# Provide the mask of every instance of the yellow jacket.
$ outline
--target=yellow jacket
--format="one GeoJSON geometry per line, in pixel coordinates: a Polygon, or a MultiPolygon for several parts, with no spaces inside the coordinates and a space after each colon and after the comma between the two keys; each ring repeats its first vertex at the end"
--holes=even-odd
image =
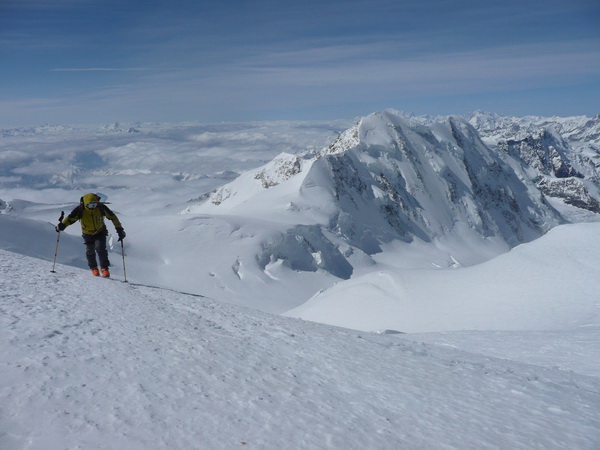
{"type": "Polygon", "coordinates": [[[87,235],[95,235],[103,233],[108,234],[108,231],[104,222],[105,217],[112,221],[116,229],[123,228],[117,216],[104,204],[100,202],[100,198],[95,194],[91,193],[84,195],[81,199],[81,203],[61,222],[66,228],[79,220],[81,224],[82,232],[87,235]],[[91,209],[86,206],[90,203],[97,203],[97,207],[91,209]]]}

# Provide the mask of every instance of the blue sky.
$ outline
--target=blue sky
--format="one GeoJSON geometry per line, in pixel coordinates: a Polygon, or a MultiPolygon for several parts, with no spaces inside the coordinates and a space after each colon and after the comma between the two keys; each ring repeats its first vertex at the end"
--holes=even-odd
{"type": "Polygon", "coordinates": [[[594,115],[600,113],[600,2],[596,0],[358,0],[247,0],[202,1],[198,0],[0,0],[0,127],[48,123],[89,123],[151,121],[163,122],[198,121],[309,120],[350,118],[389,108],[424,114],[459,114],[478,109],[513,115],[594,115]]]}

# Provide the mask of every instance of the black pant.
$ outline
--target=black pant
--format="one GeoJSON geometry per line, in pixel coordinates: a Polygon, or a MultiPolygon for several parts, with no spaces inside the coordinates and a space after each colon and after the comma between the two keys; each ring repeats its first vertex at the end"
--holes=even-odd
{"type": "Polygon", "coordinates": [[[108,232],[101,232],[95,235],[89,235],[83,234],[84,242],[86,246],[86,256],[90,269],[97,268],[98,266],[96,259],[96,253],[98,254],[98,258],[100,263],[100,267],[107,268],[110,266],[106,245],[106,241],[108,232]]]}

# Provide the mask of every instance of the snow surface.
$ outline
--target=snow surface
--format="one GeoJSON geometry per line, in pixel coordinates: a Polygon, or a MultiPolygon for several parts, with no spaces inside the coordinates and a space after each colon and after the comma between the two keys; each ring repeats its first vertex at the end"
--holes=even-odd
{"type": "Polygon", "coordinates": [[[578,336],[508,333],[503,340],[475,331],[451,341],[444,333],[435,338],[445,345],[426,343],[419,336],[366,333],[275,316],[171,291],[91,277],[83,270],[61,265],[55,275],[41,269],[37,259],[0,250],[0,296],[2,308],[0,335],[0,448],[7,449],[95,448],[100,449],[197,448],[444,448],[597,448],[600,443],[600,380],[597,368],[577,369],[590,356],[581,350],[581,337],[597,343],[598,326],[578,336]],[[540,343],[551,344],[557,340],[562,344],[553,352],[546,347],[541,361],[523,355],[541,353],[540,343]],[[551,354],[574,353],[557,367],[551,354]],[[519,345],[507,349],[505,341],[519,345]]]}
{"type": "MultiPolygon", "coordinates": [[[[599,222],[557,226],[539,239],[510,249],[503,241],[474,235],[468,224],[456,223],[451,237],[382,244],[377,254],[359,250],[320,227],[335,208],[324,164],[295,156],[301,152],[326,148],[332,156],[357,140],[351,131],[335,137],[348,123],[278,123],[244,124],[118,124],[97,128],[54,126],[1,131],[0,146],[0,449],[99,449],[208,448],[433,448],[600,449],[600,315],[599,222]],[[61,232],[56,274],[50,273],[57,237],[54,226],[61,210],[70,211],[83,193],[104,192],[126,228],[126,284],[120,246],[110,239],[113,280],[92,278],[87,269],[78,225],[61,232]],[[235,178],[240,188],[230,207],[196,210],[197,203],[235,178]],[[300,187],[293,175],[305,165],[312,174],[300,187]],[[239,200],[263,195],[266,202],[252,205],[239,200]],[[277,250],[292,258],[276,258],[277,250]]],[[[595,127],[583,132],[580,126],[598,119],[574,118],[554,121],[596,159],[595,127]]],[[[509,136],[517,120],[478,113],[479,128],[486,139],[509,136]]],[[[519,118],[517,132],[549,122],[547,118],[519,118]]],[[[575,218],[580,217],[575,208],[553,201],[553,206],[575,218]]],[[[368,138],[386,143],[386,135],[374,129],[368,138]]],[[[381,199],[385,192],[373,184],[371,197],[381,199]]],[[[376,163],[375,153],[361,155],[368,165],[376,163]]],[[[431,126],[441,140],[448,128],[431,126]]],[[[423,212],[436,225],[435,208],[423,212]]],[[[433,169],[441,160],[429,152],[433,169]]],[[[413,122],[431,124],[432,120],[412,117],[413,122]]],[[[595,220],[588,212],[581,220],[595,220]]]]}
{"type": "Polygon", "coordinates": [[[600,268],[597,263],[600,252],[600,223],[585,223],[558,226],[537,240],[517,247],[508,252],[482,264],[457,270],[434,270],[376,271],[352,279],[316,295],[306,303],[286,314],[294,317],[367,331],[373,331],[389,329],[407,332],[470,330],[568,330],[600,326],[600,268]]]}

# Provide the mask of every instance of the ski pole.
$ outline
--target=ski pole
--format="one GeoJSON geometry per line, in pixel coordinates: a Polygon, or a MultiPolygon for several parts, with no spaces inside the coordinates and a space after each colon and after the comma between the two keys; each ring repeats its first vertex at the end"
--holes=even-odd
{"type": "Polygon", "coordinates": [[[124,246],[123,240],[121,238],[122,256],[123,263],[124,277],[124,282],[127,282],[126,272],[125,263],[124,246]]]}
{"type": "MultiPolygon", "coordinates": [[[[57,234],[57,238],[55,250],[53,267],[51,271],[52,273],[56,273],[55,270],[55,268],[57,256],[59,244],[60,234],[60,229],[57,234]]],[[[59,224],[61,223],[64,217],[64,211],[61,211],[61,215],[59,219],[59,224]]]]}

